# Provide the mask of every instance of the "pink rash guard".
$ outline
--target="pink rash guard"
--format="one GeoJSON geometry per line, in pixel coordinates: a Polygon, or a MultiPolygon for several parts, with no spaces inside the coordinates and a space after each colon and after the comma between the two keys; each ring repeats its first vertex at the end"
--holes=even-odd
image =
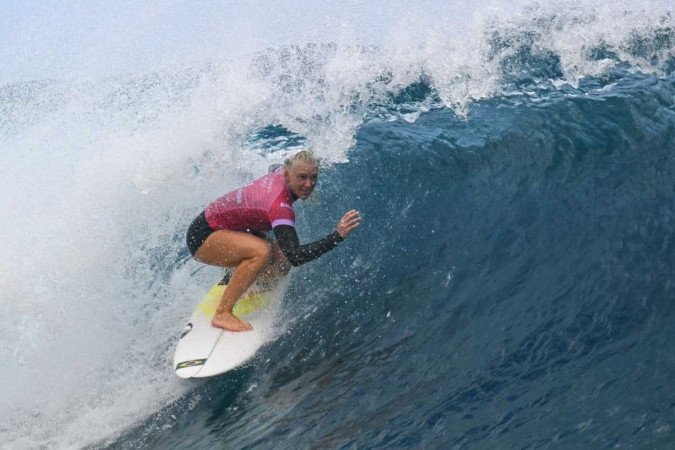
{"type": "Polygon", "coordinates": [[[279,225],[287,225],[295,228],[295,216],[292,204],[294,200],[285,182],[282,167],[276,171],[268,174],[239,189],[228,193],[212,202],[205,210],[205,217],[210,227],[214,230],[226,229],[237,231],[251,231],[266,232],[279,225]]]}

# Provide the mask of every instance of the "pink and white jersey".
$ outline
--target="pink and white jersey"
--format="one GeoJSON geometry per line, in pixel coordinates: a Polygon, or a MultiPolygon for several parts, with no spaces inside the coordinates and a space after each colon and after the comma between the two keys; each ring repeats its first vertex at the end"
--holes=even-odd
{"type": "Polygon", "coordinates": [[[226,194],[213,202],[205,209],[205,216],[210,227],[215,230],[224,229],[239,231],[247,230],[266,232],[278,225],[286,225],[295,226],[295,214],[292,206],[293,198],[284,180],[283,168],[262,177],[243,187],[226,194]]]}

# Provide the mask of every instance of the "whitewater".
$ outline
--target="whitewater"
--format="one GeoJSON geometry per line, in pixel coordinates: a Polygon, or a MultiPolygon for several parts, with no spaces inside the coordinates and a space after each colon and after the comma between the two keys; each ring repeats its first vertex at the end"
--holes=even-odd
{"type": "Polygon", "coordinates": [[[675,21],[671,2],[494,1],[471,5],[421,0],[417,2],[262,2],[219,5],[209,2],[73,2],[48,6],[35,2],[7,2],[0,13],[0,175],[0,448],[671,448],[675,443],[675,80],[675,21]],[[337,249],[293,271],[283,290],[271,340],[248,365],[222,376],[198,381],[177,379],[170,364],[186,318],[223,271],[192,261],[184,244],[190,221],[213,199],[266,173],[267,167],[300,148],[312,148],[323,160],[315,198],[296,206],[298,232],[303,243],[326,235],[345,210],[358,209],[364,218],[361,227],[337,249]]]}

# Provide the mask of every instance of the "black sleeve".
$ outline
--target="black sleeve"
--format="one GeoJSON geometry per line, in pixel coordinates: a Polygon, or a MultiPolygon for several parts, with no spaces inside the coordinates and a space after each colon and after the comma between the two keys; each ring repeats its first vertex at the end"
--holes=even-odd
{"type": "Polygon", "coordinates": [[[298,266],[314,259],[334,248],[340,242],[344,240],[336,231],[317,241],[304,245],[300,245],[296,231],[294,227],[287,225],[279,225],[274,228],[275,237],[284,255],[293,266],[298,266]]]}

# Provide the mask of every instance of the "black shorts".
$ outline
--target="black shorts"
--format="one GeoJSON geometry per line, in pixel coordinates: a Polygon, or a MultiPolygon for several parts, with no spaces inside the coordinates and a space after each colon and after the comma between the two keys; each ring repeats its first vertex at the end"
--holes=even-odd
{"type": "Polygon", "coordinates": [[[205,212],[202,212],[191,224],[188,229],[186,237],[187,247],[193,257],[199,248],[206,240],[210,234],[215,231],[209,226],[205,216],[205,212]]]}

